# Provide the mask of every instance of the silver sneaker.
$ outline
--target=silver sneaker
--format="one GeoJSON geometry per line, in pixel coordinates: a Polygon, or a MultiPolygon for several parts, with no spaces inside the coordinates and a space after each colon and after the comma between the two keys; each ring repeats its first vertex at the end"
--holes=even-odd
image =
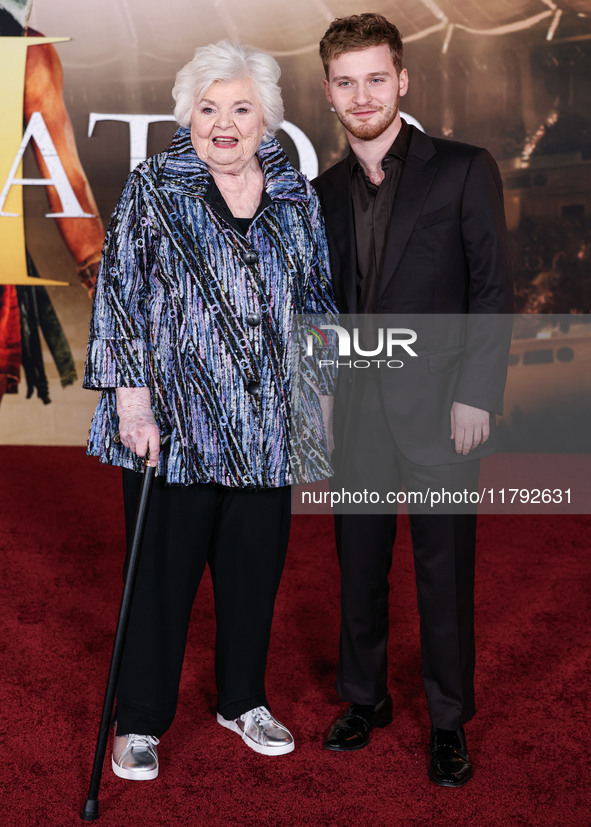
{"type": "Polygon", "coordinates": [[[280,755],[288,753],[294,750],[294,740],[289,730],[274,718],[266,707],[259,706],[243,714],[238,718],[234,720],[225,719],[219,712],[216,716],[219,724],[239,734],[248,747],[260,754],[267,755],[280,755]]]}
{"type": "Polygon", "coordinates": [[[158,738],[149,735],[129,734],[121,736],[115,736],[113,740],[112,763],[113,772],[119,777],[130,780],[152,780],[158,776],[159,768],[158,754],[156,746],[159,742],[158,738]]]}

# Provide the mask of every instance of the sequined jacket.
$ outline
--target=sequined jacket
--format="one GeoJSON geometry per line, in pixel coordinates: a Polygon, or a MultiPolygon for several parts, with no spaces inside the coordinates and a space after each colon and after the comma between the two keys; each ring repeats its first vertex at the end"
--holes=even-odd
{"type": "MultiPolygon", "coordinates": [[[[331,474],[322,428],[307,430],[307,449],[303,461],[290,432],[293,402],[292,322],[297,313],[335,313],[323,220],[316,195],[305,177],[293,169],[275,138],[262,143],[257,152],[265,179],[262,206],[244,238],[205,201],[212,177],[192,146],[189,128],[179,128],[168,150],[142,163],[131,173],[111,219],[106,238],[91,321],[84,387],[102,391],[91,425],[87,452],[107,463],[140,470],[140,459],[114,439],[119,429],[114,388],[150,386],[152,405],[160,431],[171,435],[170,447],[161,454],[158,471],[171,483],[213,482],[232,487],[274,487],[318,479],[331,474]]],[[[320,414],[316,398],[305,398],[303,406],[317,423],[320,414]]],[[[331,391],[325,374],[315,388],[323,394],[331,391]]]]}

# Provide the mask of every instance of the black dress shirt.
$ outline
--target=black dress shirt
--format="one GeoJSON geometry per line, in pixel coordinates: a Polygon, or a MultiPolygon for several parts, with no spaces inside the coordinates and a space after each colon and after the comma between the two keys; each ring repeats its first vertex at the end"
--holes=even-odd
{"type": "Polygon", "coordinates": [[[385,174],[383,181],[378,186],[371,182],[354,152],[350,151],[349,157],[357,255],[357,307],[359,313],[375,313],[380,290],[380,280],[383,251],[385,246],[391,214],[408,148],[410,136],[410,129],[407,123],[402,119],[402,126],[392,145],[382,160],[381,166],[385,174]]]}

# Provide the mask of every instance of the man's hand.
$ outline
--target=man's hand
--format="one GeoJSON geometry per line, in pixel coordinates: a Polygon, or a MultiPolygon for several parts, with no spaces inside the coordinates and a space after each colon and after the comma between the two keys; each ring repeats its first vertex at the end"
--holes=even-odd
{"type": "Polygon", "coordinates": [[[149,387],[140,388],[116,388],[117,410],[119,421],[119,435],[122,444],[141,457],[145,457],[149,450],[149,466],[157,467],[160,445],[160,434],[151,407],[149,387]]]}
{"type": "Polygon", "coordinates": [[[490,434],[490,412],[458,402],[454,402],[451,409],[451,431],[450,438],[455,441],[455,447],[456,453],[466,455],[477,446],[486,442],[490,434]]]}

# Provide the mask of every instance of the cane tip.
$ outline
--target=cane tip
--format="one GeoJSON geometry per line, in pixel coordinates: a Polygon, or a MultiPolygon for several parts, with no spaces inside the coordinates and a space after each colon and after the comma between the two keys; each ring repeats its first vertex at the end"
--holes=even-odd
{"type": "Polygon", "coordinates": [[[86,799],[86,800],[80,812],[80,819],[86,822],[91,822],[99,818],[99,808],[97,799],[86,799]]]}

